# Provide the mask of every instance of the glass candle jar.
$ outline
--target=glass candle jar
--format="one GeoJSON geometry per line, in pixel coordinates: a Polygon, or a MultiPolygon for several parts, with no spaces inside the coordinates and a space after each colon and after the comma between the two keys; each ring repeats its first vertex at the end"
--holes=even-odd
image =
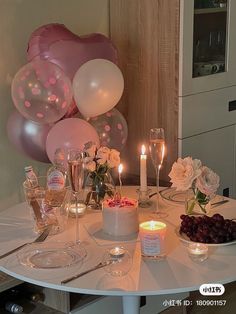
{"type": "Polygon", "coordinates": [[[132,266],[132,262],[133,262],[131,254],[124,247],[120,246],[116,246],[116,247],[111,248],[106,251],[103,257],[103,263],[107,263],[109,265],[104,268],[106,272],[113,276],[118,277],[125,276],[130,270],[132,266]]]}
{"type": "Polygon", "coordinates": [[[200,243],[192,243],[188,245],[188,254],[191,259],[196,262],[202,262],[208,258],[208,246],[206,244],[200,243]]]}
{"type": "Polygon", "coordinates": [[[165,244],[166,224],[164,223],[159,221],[155,221],[151,220],[153,221],[148,221],[144,222],[139,225],[139,235],[141,243],[141,253],[143,257],[153,259],[162,259],[165,255],[165,244]]]}

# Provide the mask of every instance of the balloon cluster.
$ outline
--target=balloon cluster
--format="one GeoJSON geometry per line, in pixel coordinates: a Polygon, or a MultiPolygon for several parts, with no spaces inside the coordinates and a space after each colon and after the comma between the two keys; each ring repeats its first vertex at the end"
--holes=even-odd
{"type": "Polygon", "coordinates": [[[114,108],[122,96],[124,85],[124,80],[121,72],[117,65],[117,50],[109,39],[101,34],[92,34],[81,37],[74,34],[61,24],[49,24],[39,28],[32,33],[28,44],[27,57],[29,62],[16,73],[12,83],[12,99],[17,110],[12,113],[8,119],[7,128],[8,137],[18,150],[33,159],[44,162],[53,161],[55,150],[59,148],[82,148],[86,142],[92,141],[99,145],[111,147],[122,150],[127,140],[128,130],[126,120],[118,110],[114,108]]]}

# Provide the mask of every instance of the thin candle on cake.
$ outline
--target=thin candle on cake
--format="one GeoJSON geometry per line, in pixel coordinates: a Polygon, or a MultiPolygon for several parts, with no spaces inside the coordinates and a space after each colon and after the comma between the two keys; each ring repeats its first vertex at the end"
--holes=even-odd
{"type": "Polygon", "coordinates": [[[122,185],[121,176],[123,169],[123,165],[121,164],[120,163],[118,167],[119,181],[120,190],[120,194],[121,196],[122,185]]]}

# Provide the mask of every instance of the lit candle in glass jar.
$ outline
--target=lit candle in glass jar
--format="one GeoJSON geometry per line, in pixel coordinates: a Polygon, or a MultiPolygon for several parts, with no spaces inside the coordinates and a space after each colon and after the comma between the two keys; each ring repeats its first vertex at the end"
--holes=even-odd
{"type": "Polygon", "coordinates": [[[125,252],[124,248],[120,247],[115,247],[111,249],[110,250],[109,252],[111,257],[114,258],[120,258],[124,256],[125,252]]]}
{"type": "Polygon", "coordinates": [[[139,225],[139,235],[141,243],[141,250],[142,256],[149,258],[156,259],[160,259],[164,257],[165,255],[165,243],[166,225],[165,223],[159,221],[155,221],[151,220],[153,221],[148,221],[144,222],[139,225]]]}
{"type": "Polygon", "coordinates": [[[206,244],[200,243],[190,243],[188,247],[188,253],[190,258],[194,261],[201,262],[207,259],[208,255],[208,246],[206,244]]]}
{"type": "Polygon", "coordinates": [[[68,209],[69,210],[69,214],[73,217],[75,217],[76,213],[77,210],[78,215],[80,215],[84,214],[86,207],[87,206],[83,203],[78,203],[77,206],[77,208],[75,204],[71,204],[68,209]]]}

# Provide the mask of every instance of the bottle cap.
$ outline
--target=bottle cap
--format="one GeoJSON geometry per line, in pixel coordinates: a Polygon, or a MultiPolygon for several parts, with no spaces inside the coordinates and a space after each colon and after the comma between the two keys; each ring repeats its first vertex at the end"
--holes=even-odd
{"type": "Polygon", "coordinates": [[[25,172],[31,171],[33,169],[32,166],[28,166],[24,167],[25,172]]]}

